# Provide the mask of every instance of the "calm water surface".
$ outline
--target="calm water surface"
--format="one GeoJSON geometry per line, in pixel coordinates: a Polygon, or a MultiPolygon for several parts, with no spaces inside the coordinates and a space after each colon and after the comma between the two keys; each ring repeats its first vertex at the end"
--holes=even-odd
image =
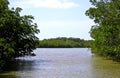
{"type": "Polygon", "coordinates": [[[6,68],[7,70],[0,74],[0,78],[120,78],[120,63],[114,62],[110,60],[105,59],[101,57],[96,56],[91,53],[90,49],[86,48],[39,48],[33,51],[37,54],[37,56],[31,57],[30,56],[17,58],[16,61],[9,66],[11,68],[6,68]]]}

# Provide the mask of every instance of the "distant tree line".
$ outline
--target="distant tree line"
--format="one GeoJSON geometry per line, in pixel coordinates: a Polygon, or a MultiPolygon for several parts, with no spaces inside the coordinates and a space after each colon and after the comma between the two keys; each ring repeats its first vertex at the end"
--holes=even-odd
{"type": "Polygon", "coordinates": [[[77,47],[75,48],[80,47],[90,47],[91,43],[91,40],[85,40],[78,38],[71,38],[73,37],[69,38],[63,37],[59,37],[57,38],[53,38],[41,40],[39,42],[39,48],[72,48],[77,47]]]}
{"type": "Polygon", "coordinates": [[[120,61],[120,0],[90,0],[90,1],[94,7],[89,8],[86,12],[86,15],[90,17],[92,19],[93,19],[96,24],[97,25],[92,26],[91,31],[90,33],[92,38],[94,39],[93,43],[91,47],[92,52],[93,52],[100,55],[109,57],[116,60],[120,61]]]}
{"type": "Polygon", "coordinates": [[[34,17],[30,15],[27,15],[21,16],[20,13],[22,9],[18,7],[19,8],[14,8],[10,9],[8,6],[9,4],[8,0],[0,0],[0,68],[4,66],[5,64],[10,62],[12,60],[17,57],[26,55],[30,55],[32,52],[37,46],[39,42],[38,43],[38,38],[34,35],[39,33],[39,29],[37,29],[37,24],[35,23],[33,23],[34,17]]]}

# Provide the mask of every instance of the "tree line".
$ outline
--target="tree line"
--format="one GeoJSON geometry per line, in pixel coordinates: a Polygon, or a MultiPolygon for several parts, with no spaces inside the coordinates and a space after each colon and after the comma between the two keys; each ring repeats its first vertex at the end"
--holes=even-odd
{"type": "Polygon", "coordinates": [[[37,28],[37,24],[33,22],[34,18],[32,15],[25,15],[21,16],[20,13],[22,10],[22,9],[18,7],[16,8],[9,8],[9,1],[7,0],[0,0],[0,68],[2,67],[8,62],[19,56],[31,55],[33,50],[37,47],[54,47],[58,48],[60,47],[64,48],[69,47],[67,48],[78,47],[91,47],[92,52],[103,56],[111,57],[111,58],[116,60],[120,60],[120,0],[90,0],[93,6],[86,11],[86,15],[90,17],[90,18],[94,20],[95,24],[96,25],[92,26],[90,33],[93,40],[85,40],[77,38],[69,38],[61,37],[57,38],[47,39],[41,41],[34,35],[39,33],[39,29],[37,28]]]}
{"type": "Polygon", "coordinates": [[[17,57],[26,55],[30,55],[32,52],[37,46],[39,42],[38,41],[39,39],[34,35],[39,33],[39,29],[37,29],[37,24],[35,23],[33,23],[34,17],[31,15],[27,15],[21,16],[20,13],[22,9],[18,7],[16,8],[10,8],[8,7],[9,3],[8,0],[0,0],[0,68],[4,66],[7,63],[17,57]]]}
{"type": "Polygon", "coordinates": [[[53,38],[41,40],[39,42],[39,46],[37,47],[42,48],[74,48],[77,47],[75,48],[80,47],[90,47],[91,43],[91,40],[85,40],[78,38],[74,38],[70,37],[70,38],[63,37],[59,37],[57,38],[53,38]]]}
{"type": "Polygon", "coordinates": [[[91,36],[93,39],[94,40],[92,45],[91,48],[92,52],[100,55],[109,57],[116,60],[120,61],[120,0],[90,0],[91,4],[92,2],[93,7],[89,8],[86,12],[86,15],[90,17],[89,18],[93,19],[96,24],[93,26],[92,27],[90,32],[91,36]]]}

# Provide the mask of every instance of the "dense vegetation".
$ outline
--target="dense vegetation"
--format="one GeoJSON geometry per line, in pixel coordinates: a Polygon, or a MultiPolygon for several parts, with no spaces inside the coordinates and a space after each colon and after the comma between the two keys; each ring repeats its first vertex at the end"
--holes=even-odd
{"type": "Polygon", "coordinates": [[[15,58],[15,57],[27,55],[31,54],[32,50],[36,48],[36,46],[39,42],[38,43],[38,38],[34,35],[39,33],[39,30],[37,28],[37,24],[36,24],[31,21],[35,18],[32,17],[34,16],[28,15],[21,16],[20,13],[22,9],[20,8],[14,8],[10,9],[8,6],[9,4],[8,0],[0,0],[0,67],[1,67],[6,63],[11,60],[15,58]]]}
{"type": "Polygon", "coordinates": [[[63,37],[59,37],[57,38],[45,39],[40,41],[39,46],[41,48],[67,48],[80,47],[90,47],[90,42],[92,42],[88,40],[84,40],[79,38],[69,38],[63,37]]]}
{"type": "Polygon", "coordinates": [[[94,7],[93,7],[86,11],[86,15],[88,16],[92,19],[93,19],[96,24],[97,25],[92,26],[91,31],[91,37],[94,39],[92,47],[92,52],[105,56],[108,56],[114,58],[112,59],[120,60],[120,0],[90,0],[90,1],[94,7]]]}

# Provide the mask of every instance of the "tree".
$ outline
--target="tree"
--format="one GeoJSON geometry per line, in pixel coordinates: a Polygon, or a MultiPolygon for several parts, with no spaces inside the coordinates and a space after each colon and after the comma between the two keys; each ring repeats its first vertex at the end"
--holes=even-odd
{"type": "Polygon", "coordinates": [[[92,19],[93,19],[96,24],[96,25],[91,28],[91,36],[94,40],[92,48],[92,51],[99,54],[106,56],[109,56],[116,59],[120,59],[120,31],[119,33],[120,29],[120,21],[119,23],[120,19],[120,0],[90,0],[90,1],[94,7],[93,7],[86,11],[86,15],[90,17],[92,19]]]}
{"type": "Polygon", "coordinates": [[[63,37],[59,37],[57,38],[45,39],[40,41],[39,47],[42,48],[73,48],[77,47],[75,48],[80,47],[90,47],[91,41],[89,40],[85,40],[78,38],[74,38],[70,37],[70,38],[63,37]]]}
{"type": "Polygon", "coordinates": [[[0,64],[3,65],[3,63],[4,63],[9,60],[14,59],[15,57],[27,55],[31,54],[32,50],[36,48],[36,47],[39,42],[38,43],[38,38],[34,35],[39,33],[39,29],[37,29],[37,24],[35,23],[33,23],[34,17],[30,15],[27,15],[21,16],[20,13],[22,9],[18,7],[19,8],[13,9],[15,8],[9,9],[8,4],[10,3],[6,0],[0,0],[0,64]]]}

